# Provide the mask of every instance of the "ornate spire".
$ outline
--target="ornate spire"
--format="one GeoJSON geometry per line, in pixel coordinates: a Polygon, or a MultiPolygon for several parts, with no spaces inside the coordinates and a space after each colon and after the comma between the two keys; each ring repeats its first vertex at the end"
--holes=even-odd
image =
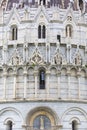
{"type": "Polygon", "coordinates": [[[9,0],[2,0],[1,3],[1,7],[4,9],[6,9],[8,1],[9,0]]]}

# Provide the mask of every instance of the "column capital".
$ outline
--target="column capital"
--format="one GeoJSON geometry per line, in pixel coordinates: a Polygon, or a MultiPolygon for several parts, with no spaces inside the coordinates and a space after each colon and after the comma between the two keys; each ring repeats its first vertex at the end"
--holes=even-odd
{"type": "Polygon", "coordinates": [[[34,76],[37,76],[38,75],[38,71],[34,71],[34,76]]]}
{"type": "Polygon", "coordinates": [[[3,77],[4,75],[6,78],[7,74],[7,71],[4,71],[3,73],[3,77]]]}
{"type": "Polygon", "coordinates": [[[16,76],[17,74],[17,72],[14,72],[13,75],[16,76]]]}
{"type": "Polygon", "coordinates": [[[71,72],[69,71],[67,71],[67,76],[70,76],[71,74],[71,72]]]}
{"type": "Polygon", "coordinates": [[[57,76],[60,76],[61,75],[61,71],[58,71],[57,74],[57,76]]]}
{"type": "Polygon", "coordinates": [[[77,77],[80,77],[81,76],[81,72],[79,70],[77,73],[77,77]]]}
{"type": "Polygon", "coordinates": [[[25,71],[22,73],[26,76],[27,75],[27,71],[25,71]]]}
{"type": "Polygon", "coordinates": [[[47,72],[46,70],[46,75],[49,75],[50,73],[49,69],[47,72]]]}

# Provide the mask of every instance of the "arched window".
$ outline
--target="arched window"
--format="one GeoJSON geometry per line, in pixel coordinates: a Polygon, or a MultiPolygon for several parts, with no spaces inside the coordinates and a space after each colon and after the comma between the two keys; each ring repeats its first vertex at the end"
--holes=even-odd
{"type": "Polygon", "coordinates": [[[12,130],[13,125],[12,121],[8,121],[7,124],[7,129],[5,130],[12,130]]]}
{"type": "Polygon", "coordinates": [[[43,38],[45,38],[46,33],[45,35],[46,32],[46,29],[44,24],[42,28],[42,34],[43,32],[42,37],[43,38]]]}
{"type": "Polygon", "coordinates": [[[45,71],[44,70],[40,70],[39,77],[39,88],[41,89],[45,89],[45,71]]]}
{"type": "Polygon", "coordinates": [[[51,127],[51,121],[50,120],[47,116],[43,115],[41,115],[37,116],[34,120],[33,125],[34,129],[45,130],[46,129],[50,129],[51,127]]]}
{"type": "Polygon", "coordinates": [[[46,0],[40,0],[39,4],[40,2],[40,6],[42,2],[43,5],[46,5],[46,0]]]}
{"type": "Polygon", "coordinates": [[[38,38],[41,38],[41,25],[39,25],[38,28],[38,38]]]}
{"type": "Polygon", "coordinates": [[[77,130],[77,121],[73,120],[75,121],[72,121],[72,130],[77,130]]]}
{"type": "Polygon", "coordinates": [[[46,37],[46,29],[45,25],[39,25],[38,28],[38,38],[41,39],[45,39],[46,37]]]}
{"type": "Polygon", "coordinates": [[[72,37],[72,26],[71,25],[67,25],[66,28],[66,37],[72,37]]]}
{"type": "Polygon", "coordinates": [[[16,25],[13,25],[11,28],[11,34],[12,38],[10,39],[14,40],[17,40],[18,34],[18,30],[16,25]]]}

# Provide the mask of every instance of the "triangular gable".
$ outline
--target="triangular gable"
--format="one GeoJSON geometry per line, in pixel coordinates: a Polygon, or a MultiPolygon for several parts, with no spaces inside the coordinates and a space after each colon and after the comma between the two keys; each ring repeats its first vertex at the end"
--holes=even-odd
{"type": "Polygon", "coordinates": [[[16,8],[14,6],[13,9],[12,9],[9,17],[7,21],[7,24],[11,24],[10,25],[14,24],[18,24],[22,21],[21,20],[20,16],[16,8]]]}
{"type": "Polygon", "coordinates": [[[68,21],[72,23],[76,23],[75,24],[77,23],[75,17],[74,18],[74,13],[73,9],[69,7],[66,13],[66,14],[63,19],[63,22],[67,22],[68,24],[68,21]],[[71,21],[67,19],[68,17],[69,16],[73,19],[71,21]]]}
{"type": "Polygon", "coordinates": [[[45,10],[44,6],[41,6],[39,7],[34,19],[35,23],[36,21],[45,22],[49,22],[49,18],[45,10]]]}

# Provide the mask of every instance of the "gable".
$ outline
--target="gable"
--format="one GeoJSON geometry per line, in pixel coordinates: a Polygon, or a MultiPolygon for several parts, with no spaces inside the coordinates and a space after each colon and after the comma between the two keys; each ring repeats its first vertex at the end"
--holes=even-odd
{"type": "Polygon", "coordinates": [[[18,15],[18,12],[16,8],[13,8],[11,12],[7,21],[7,24],[11,25],[18,24],[22,21],[21,20],[19,13],[18,15]]]}
{"type": "Polygon", "coordinates": [[[41,5],[38,9],[38,10],[35,16],[34,21],[38,23],[48,23],[49,22],[49,18],[46,12],[44,7],[42,6],[41,5]]]}

